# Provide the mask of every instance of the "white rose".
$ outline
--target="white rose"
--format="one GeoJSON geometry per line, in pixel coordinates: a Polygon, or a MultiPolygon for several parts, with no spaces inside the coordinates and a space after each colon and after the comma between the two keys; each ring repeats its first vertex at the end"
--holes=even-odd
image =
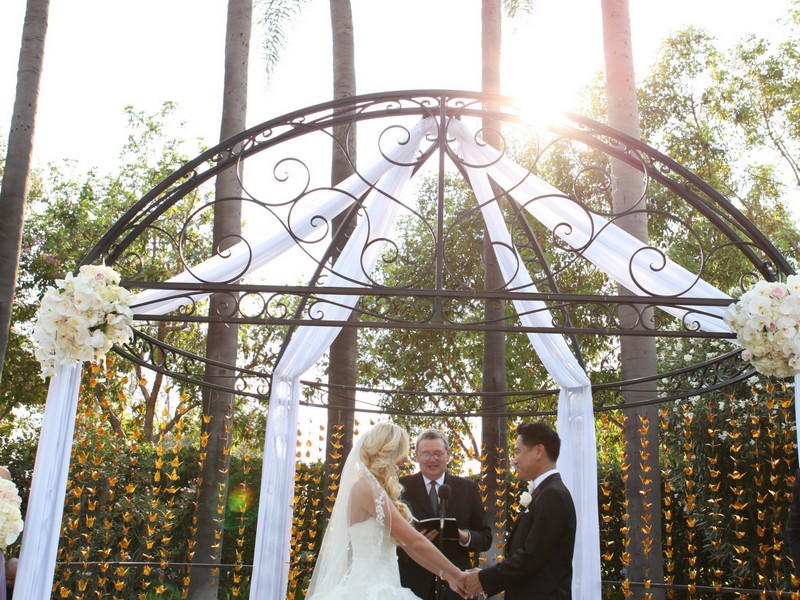
{"type": "Polygon", "coordinates": [[[0,551],[5,549],[17,539],[23,528],[23,522],[20,510],[20,499],[18,495],[16,485],[12,482],[4,479],[0,479],[0,551]]]}
{"type": "Polygon", "coordinates": [[[21,503],[21,497],[19,496],[17,486],[11,481],[0,477],[0,501],[7,501],[19,507],[21,503]]]}
{"type": "Polygon", "coordinates": [[[86,361],[95,362],[102,359],[114,343],[128,341],[132,334],[130,327],[133,315],[129,307],[131,297],[129,291],[119,286],[119,276],[111,267],[99,266],[82,266],[77,277],[69,273],[64,279],[56,281],[57,288],[49,287],[42,299],[38,319],[34,330],[35,354],[41,364],[43,378],[53,375],[55,364],[67,364],[73,361],[86,361]]]}
{"type": "Polygon", "coordinates": [[[527,508],[530,504],[532,500],[533,482],[530,482],[527,491],[523,492],[520,496],[519,502],[522,507],[527,508]]]}

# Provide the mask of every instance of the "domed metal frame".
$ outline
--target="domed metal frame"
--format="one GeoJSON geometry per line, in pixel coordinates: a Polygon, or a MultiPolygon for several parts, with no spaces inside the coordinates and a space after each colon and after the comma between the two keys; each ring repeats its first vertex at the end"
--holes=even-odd
{"type": "MultiPolygon", "coordinates": [[[[488,122],[506,154],[521,157],[527,170],[540,176],[557,174],[556,184],[570,202],[611,222],[626,216],[612,213],[610,160],[620,160],[642,173],[645,193],[631,213],[647,212],[648,218],[690,241],[681,249],[686,268],[715,285],[715,275],[738,264],[736,276],[742,289],[757,279],[776,280],[794,272],[790,264],[773,245],[733,204],[692,172],[651,147],[598,122],[573,114],[542,130],[531,125],[511,98],[459,91],[443,90],[373,93],[317,105],[264,122],[208,150],[163,180],[125,213],[87,255],[81,264],[111,264],[123,274],[123,285],[133,290],[161,289],[187,299],[194,292],[224,294],[230,299],[225,314],[211,315],[193,300],[182,309],[165,315],[135,315],[140,322],[201,322],[220,321],[284,328],[287,337],[300,325],[451,330],[558,333],[565,336],[582,364],[580,337],[632,335],[726,339],[734,335],[702,331],[692,317],[705,306],[724,306],[730,301],[717,298],[692,298],[689,315],[681,321],[650,315],[657,306],[686,306],[686,300],[641,291],[643,295],[620,296],[608,282],[595,292],[568,284],[591,240],[582,248],[568,248],[529,220],[504,190],[498,190],[517,247],[524,249],[521,266],[530,270],[538,292],[504,287],[490,291],[460,275],[448,246],[472,214],[445,215],[447,185],[465,166],[447,135],[446,120],[455,119],[474,124],[478,137],[485,137],[488,122]],[[436,118],[439,133],[429,135],[417,163],[435,190],[438,206],[432,215],[424,215],[412,204],[402,208],[431,239],[415,280],[389,284],[376,278],[361,288],[320,288],[327,276],[337,271],[332,256],[331,223],[321,218],[315,239],[294,238],[299,252],[316,266],[307,283],[240,281],[242,272],[224,282],[170,283],[165,276],[192,269],[194,261],[213,255],[206,216],[220,201],[241,200],[269,227],[284,227],[292,235],[291,213],[299,204],[312,202],[320,190],[329,190],[329,159],[320,166],[313,153],[326,146],[329,155],[335,127],[373,131],[366,145],[359,141],[359,156],[379,155],[382,140],[409,130],[420,118],[436,118]],[[512,311],[502,323],[476,319],[476,302],[518,299],[543,301],[554,316],[552,328],[525,328],[512,311]],[[258,189],[243,183],[243,198],[202,200],[215,176],[230,169],[267,172],[269,183],[258,189]],[[355,318],[344,322],[320,321],[322,291],[328,296],[358,294],[355,318]],[[639,315],[634,324],[625,324],[619,317],[620,306],[639,315]],[[164,268],[163,248],[180,263],[164,268]],[[292,190],[272,197],[273,186],[292,190]]],[[[232,385],[203,381],[204,357],[137,329],[133,342],[115,350],[125,358],[176,379],[265,400],[269,395],[272,364],[262,370],[226,365],[237,374],[232,385]],[[186,369],[187,360],[198,368],[186,369]]],[[[714,358],[652,376],[654,395],[646,402],[664,402],[724,387],[754,374],[733,345],[714,358]]],[[[619,407],[622,399],[620,391],[639,380],[599,384],[593,388],[597,410],[619,407]]],[[[530,401],[557,396],[557,390],[514,390],[506,395],[530,401]]],[[[648,246],[651,269],[660,269],[669,251],[648,246]]],[[[384,240],[394,253],[392,260],[408,260],[401,239],[384,240]]],[[[360,198],[353,198],[352,216],[357,218],[360,198]]],[[[339,148],[356,166],[350,148],[339,148]]],[[[242,238],[251,248],[257,240],[242,238]]],[[[402,393],[428,395],[426,390],[402,393]]]]}

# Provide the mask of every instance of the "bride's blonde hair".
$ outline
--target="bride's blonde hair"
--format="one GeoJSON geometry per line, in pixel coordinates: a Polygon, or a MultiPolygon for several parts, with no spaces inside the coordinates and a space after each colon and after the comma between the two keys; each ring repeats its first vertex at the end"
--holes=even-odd
{"type": "Polygon", "coordinates": [[[387,493],[388,497],[406,519],[411,520],[411,513],[408,507],[398,499],[403,489],[398,480],[398,474],[397,462],[408,454],[409,448],[409,437],[406,431],[397,425],[386,422],[379,422],[364,436],[360,451],[360,458],[364,464],[374,476],[387,493]]]}

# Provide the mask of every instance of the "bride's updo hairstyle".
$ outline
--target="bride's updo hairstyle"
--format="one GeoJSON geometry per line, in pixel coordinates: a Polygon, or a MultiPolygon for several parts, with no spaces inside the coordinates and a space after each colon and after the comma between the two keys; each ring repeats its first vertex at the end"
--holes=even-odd
{"type": "Polygon", "coordinates": [[[397,476],[397,463],[404,457],[408,455],[409,445],[409,438],[407,432],[395,424],[384,422],[379,422],[366,433],[361,445],[360,458],[364,464],[375,477],[381,486],[386,490],[388,497],[406,519],[411,519],[411,513],[407,506],[399,500],[402,489],[397,476]]]}

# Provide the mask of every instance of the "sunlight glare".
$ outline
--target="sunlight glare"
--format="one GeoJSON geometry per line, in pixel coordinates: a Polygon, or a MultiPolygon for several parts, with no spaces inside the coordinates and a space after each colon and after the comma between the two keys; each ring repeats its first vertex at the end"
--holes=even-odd
{"type": "MultiPolygon", "coordinates": [[[[519,19],[509,25],[503,36],[502,77],[504,93],[516,99],[525,118],[535,126],[546,126],[560,119],[564,113],[569,111],[580,112],[581,94],[603,67],[603,53],[600,27],[578,33],[577,28],[567,23],[554,12],[556,7],[538,4],[535,13],[519,19]]],[[[583,6],[586,13],[595,12],[598,8],[583,6]]]]}

